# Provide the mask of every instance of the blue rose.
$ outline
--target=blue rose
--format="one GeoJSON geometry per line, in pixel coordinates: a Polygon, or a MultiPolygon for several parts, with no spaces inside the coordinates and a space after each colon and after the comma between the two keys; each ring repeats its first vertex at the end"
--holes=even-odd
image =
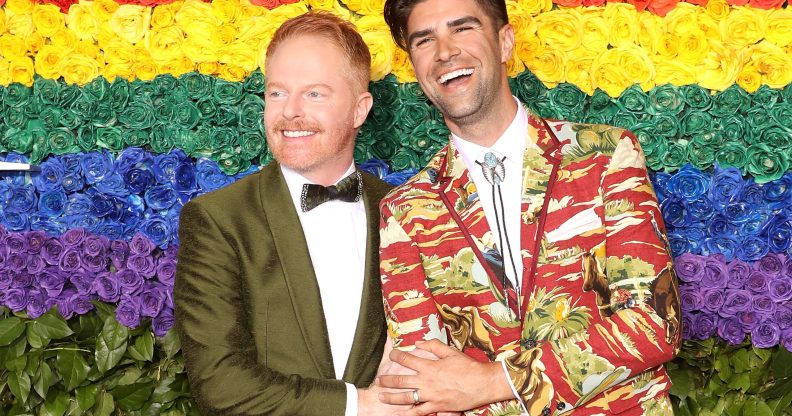
{"type": "Polygon", "coordinates": [[[673,258],[679,256],[685,253],[692,252],[691,247],[692,246],[688,238],[683,234],[679,230],[681,229],[677,229],[668,232],[668,237],[669,245],[671,249],[673,258]]]}
{"type": "Polygon", "coordinates": [[[201,158],[196,164],[196,173],[197,185],[202,192],[210,192],[228,185],[234,181],[234,178],[229,176],[224,173],[215,162],[205,158],[201,158]]]}
{"type": "Polygon", "coordinates": [[[101,181],[107,176],[114,172],[114,166],[112,157],[108,151],[104,150],[100,152],[90,152],[83,155],[80,161],[81,170],[87,184],[94,184],[101,181]]]}
{"type": "Polygon", "coordinates": [[[29,218],[28,214],[20,213],[7,212],[2,214],[2,222],[9,231],[21,231],[29,229],[29,218]]]}
{"type": "Polygon", "coordinates": [[[197,182],[195,166],[191,163],[183,162],[176,168],[175,173],[174,189],[179,192],[188,193],[192,193],[196,191],[197,182]]]}
{"type": "Polygon", "coordinates": [[[82,214],[66,215],[64,218],[66,224],[69,229],[80,228],[89,229],[93,229],[98,226],[102,219],[90,214],[84,213],[80,213],[82,214]]]}
{"type": "Polygon", "coordinates": [[[747,181],[740,193],[739,199],[749,204],[755,205],[759,205],[763,204],[765,197],[765,190],[763,186],[755,183],[752,179],[747,181]]]}
{"type": "Polygon", "coordinates": [[[125,181],[121,174],[115,172],[106,176],[100,181],[95,184],[96,189],[106,194],[121,197],[126,197],[129,193],[125,181]]]}
{"type": "Polygon", "coordinates": [[[409,169],[399,172],[393,172],[387,175],[384,179],[384,181],[392,185],[397,186],[402,184],[410,178],[416,174],[417,174],[418,170],[413,168],[414,169],[409,169]]]}
{"type": "Polygon", "coordinates": [[[721,208],[730,202],[739,200],[739,195],[745,183],[739,170],[734,167],[723,169],[716,164],[712,177],[709,194],[710,199],[716,207],[721,208]]]}
{"type": "Polygon", "coordinates": [[[656,194],[661,203],[665,199],[669,197],[668,183],[673,176],[665,172],[658,172],[650,175],[650,179],[653,185],[656,194]]]}
{"type": "Polygon", "coordinates": [[[692,201],[697,199],[701,196],[706,194],[709,190],[710,178],[689,164],[685,164],[676,174],[672,176],[667,185],[669,193],[675,196],[683,199],[687,201],[692,201]]]}
{"type": "Polygon", "coordinates": [[[181,149],[176,149],[166,154],[155,155],[152,168],[158,184],[174,183],[176,167],[181,163],[187,161],[187,157],[181,149]]]}
{"type": "Polygon", "coordinates": [[[3,210],[7,213],[31,213],[37,205],[37,198],[34,187],[31,184],[19,187],[11,188],[9,194],[4,202],[3,210]]]}
{"type": "Polygon", "coordinates": [[[724,216],[731,222],[735,224],[740,224],[753,219],[756,219],[759,214],[756,210],[757,206],[749,203],[740,201],[741,202],[731,202],[726,205],[723,210],[724,216]]]}
{"type": "Polygon", "coordinates": [[[127,147],[118,156],[115,162],[115,171],[122,175],[125,175],[127,171],[134,167],[149,166],[153,164],[153,159],[151,155],[143,149],[135,147],[127,147]]]}
{"type": "Polygon", "coordinates": [[[78,176],[82,176],[82,171],[80,163],[83,156],[80,152],[75,154],[65,154],[60,156],[59,158],[65,169],[65,173],[78,176]]]}
{"type": "Polygon", "coordinates": [[[386,162],[378,159],[373,158],[363,163],[358,165],[359,169],[381,179],[385,178],[390,172],[390,168],[386,162]]]}
{"type": "Polygon", "coordinates": [[[775,253],[782,253],[790,248],[792,235],[792,223],[786,216],[778,215],[772,217],[764,226],[762,229],[762,235],[767,237],[767,240],[771,251],[775,253]]]}
{"type": "Polygon", "coordinates": [[[98,217],[103,217],[115,214],[116,210],[117,210],[115,198],[99,191],[93,188],[89,188],[86,194],[91,199],[91,212],[98,217]]]}
{"type": "Polygon", "coordinates": [[[687,205],[690,215],[694,218],[699,222],[705,222],[711,218],[715,213],[714,207],[713,207],[711,202],[705,195],[694,200],[690,201],[687,205]]]}
{"type": "Polygon", "coordinates": [[[51,235],[60,235],[67,231],[67,224],[63,222],[61,218],[54,218],[42,213],[36,213],[30,216],[31,229],[44,231],[51,235]]]}
{"type": "Polygon", "coordinates": [[[168,245],[171,234],[171,228],[170,224],[166,219],[159,215],[151,215],[140,224],[140,232],[147,237],[160,248],[165,249],[168,245]]]}
{"type": "Polygon", "coordinates": [[[122,225],[123,234],[124,238],[129,238],[136,232],[138,227],[143,219],[144,215],[142,211],[130,209],[127,209],[122,212],[121,218],[117,222],[122,225]]]}
{"type": "Polygon", "coordinates": [[[757,261],[769,253],[769,245],[767,239],[759,236],[746,236],[737,247],[736,253],[736,257],[746,262],[757,261]]]}
{"type": "Polygon", "coordinates": [[[124,181],[128,190],[134,194],[141,194],[156,183],[155,175],[147,167],[134,167],[126,171],[123,176],[124,181]]]}
{"type": "Polygon", "coordinates": [[[166,210],[168,209],[176,203],[178,199],[177,193],[168,185],[158,185],[147,190],[145,194],[145,201],[149,208],[157,211],[166,210]]]}
{"type": "Polygon", "coordinates": [[[738,249],[738,243],[734,240],[730,238],[716,237],[706,237],[702,245],[701,252],[702,255],[709,256],[721,253],[726,261],[730,261],[735,258],[735,254],[738,249]]]}
{"type": "Polygon", "coordinates": [[[57,217],[63,214],[67,201],[66,193],[62,190],[54,191],[43,192],[40,197],[38,203],[38,209],[41,214],[50,217],[57,217]]]}
{"type": "Polygon", "coordinates": [[[660,206],[663,218],[665,222],[673,227],[684,227],[690,225],[691,221],[690,214],[683,200],[670,198],[663,201],[660,206]]]}
{"type": "Polygon", "coordinates": [[[786,208],[792,203],[792,174],[787,173],[778,180],[769,182],[764,184],[765,199],[768,203],[767,205],[770,210],[786,208]]]}
{"type": "Polygon", "coordinates": [[[64,214],[67,215],[83,214],[91,212],[92,207],[93,203],[90,197],[84,194],[73,194],[68,196],[66,203],[64,207],[64,214]]]}
{"type": "Polygon", "coordinates": [[[123,238],[123,226],[117,222],[109,219],[105,218],[95,226],[89,230],[94,233],[106,237],[111,240],[118,240],[123,238]]]}
{"type": "Polygon", "coordinates": [[[31,175],[32,177],[32,183],[39,192],[47,192],[62,189],[62,181],[65,174],[65,167],[58,158],[49,158],[40,165],[40,171],[31,175]]]}
{"type": "Polygon", "coordinates": [[[81,175],[72,173],[68,173],[63,176],[62,182],[63,190],[69,193],[74,193],[82,190],[85,184],[84,179],[81,175]]]}
{"type": "Polygon", "coordinates": [[[757,215],[747,221],[740,224],[738,233],[741,235],[755,235],[759,234],[766,224],[768,220],[768,216],[762,213],[757,213],[757,215]]]}

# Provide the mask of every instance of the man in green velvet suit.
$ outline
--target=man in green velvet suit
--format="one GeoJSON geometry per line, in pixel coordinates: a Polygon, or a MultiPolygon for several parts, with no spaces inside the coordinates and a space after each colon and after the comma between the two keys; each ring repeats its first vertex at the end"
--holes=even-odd
{"type": "Polygon", "coordinates": [[[287,21],[276,33],[266,53],[266,106],[264,119],[268,144],[276,160],[259,172],[222,189],[196,198],[184,206],[181,216],[180,247],[175,290],[176,326],[182,342],[186,367],[195,400],[205,414],[264,415],[369,415],[395,410],[377,401],[377,387],[367,389],[377,372],[386,339],[378,269],[378,201],[390,189],[387,184],[356,169],[353,162],[354,140],[373,103],[368,88],[370,57],[366,46],[351,24],[328,14],[310,13],[287,21]]]}

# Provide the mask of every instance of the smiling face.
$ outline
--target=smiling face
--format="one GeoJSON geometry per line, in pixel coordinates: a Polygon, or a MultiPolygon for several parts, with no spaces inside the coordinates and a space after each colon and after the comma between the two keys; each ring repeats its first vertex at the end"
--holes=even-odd
{"type": "Polygon", "coordinates": [[[310,180],[323,185],[331,185],[345,172],[352,162],[356,133],[365,120],[373,102],[370,93],[363,91],[350,75],[350,67],[341,48],[321,36],[300,35],[282,41],[266,63],[266,83],[264,119],[269,147],[278,162],[298,172],[310,180]]]}
{"type": "Polygon", "coordinates": [[[493,125],[497,131],[505,121],[504,129],[513,118],[516,108],[509,89],[505,64],[511,56],[514,40],[513,29],[508,24],[498,29],[475,0],[425,0],[414,7],[407,21],[407,47],[419,83],[430,100],[441,110],[450,129],[455,133],[464,137],[467,130],[478,130],[485,124],[493,125]]]}

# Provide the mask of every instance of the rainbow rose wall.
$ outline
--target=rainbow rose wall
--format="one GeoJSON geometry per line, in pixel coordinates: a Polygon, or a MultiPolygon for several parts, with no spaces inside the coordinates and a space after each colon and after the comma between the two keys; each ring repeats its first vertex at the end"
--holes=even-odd
{"type": "MultiPolygon", "coordinates": [[[[358,137],[354,156],[361,168],[393,184],[402,184],[447,143],[449,131],[416,82],[407,54],[394,44],[382,16],[383,0],[50,1],[0,0],[0,161],[35,165],[39,171],[0,170],[0,414],[196,414],[173,324],[173,295],[179,210],[189,199],[232,183],[272,161],[263,130],[264,53],[273,33],[284,20],[312,10],[327,10],[354,22],[371,50],[373,108],[358,137]]],[[[662,211],[680,283],[685,341],[680,356],[666,365],[674,383],[672,394],[676,415],[792,415],[792,35],[792,13],[786,0],[635,1],[511,0],[507,2],[517,46],[509,67],[512,92],[542,117],[614,125],[632,130],[641,142],[662,211]]]]}

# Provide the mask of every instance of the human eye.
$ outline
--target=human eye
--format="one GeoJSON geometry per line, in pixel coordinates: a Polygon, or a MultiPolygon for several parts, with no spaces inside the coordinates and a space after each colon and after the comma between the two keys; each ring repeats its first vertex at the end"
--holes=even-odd
{"type": "Polygon", "coordinates": [[[308,97],[313,99],[317,99],[322,97],[322,94],[319,92],[315,90],[311,90],[313,91],[309,91],[307,94],[308,97]]]}
{"type": "Polygon", "coordinates": [[[433,39],[429,37],[426,37],[415,40],[413,44],[413,48],[419,48],[428,45],[433,39]]]}
{"type": "Polygon", "coordinates": [[[275,90],[271,90],[266,92],[266,99],[279,99],[285,97],[285,93],[283,91],[275,90]]]}
{"type": "Polygon", "coordinates": [[[474,29],[473,28],[472,26],[461,26],[456,29],[457,34],[458,33],[464,32],[470,30],[474,29]]]}

